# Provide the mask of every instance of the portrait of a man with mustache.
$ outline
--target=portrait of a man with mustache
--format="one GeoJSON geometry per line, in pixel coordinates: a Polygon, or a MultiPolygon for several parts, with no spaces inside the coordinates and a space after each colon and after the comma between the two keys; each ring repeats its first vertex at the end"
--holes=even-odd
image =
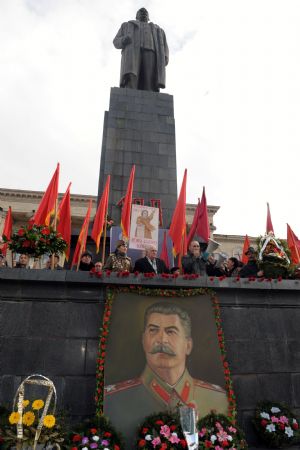
{"type": "MultiPolygon", "coordinates": [[[[186,360],[193,350],[193,343],[190,316],[186,310],[174,303],[165,301],[152,304],[145,309],[142,343],[146,361],[145,368],[140,376],[126,381],[105,387],[104,412],[111,420],[114,425],[125,435],[128,447],[133,438],[127,430],[135,430],[136,426],[148,415],[155,412],[174,410],[177,406],[186,405],[196,409],[198,417],[202,417],[214,410],[224,414],[228,414],[228,403],[225,391],[220,386],[196,379],[191,376],[186,366],[186,360]],[[126,404],[128,413],[123,409],[126,404]]],[[[194,353],[198,352],[200,358],[205,349],[194,349],[194,353]]]]}

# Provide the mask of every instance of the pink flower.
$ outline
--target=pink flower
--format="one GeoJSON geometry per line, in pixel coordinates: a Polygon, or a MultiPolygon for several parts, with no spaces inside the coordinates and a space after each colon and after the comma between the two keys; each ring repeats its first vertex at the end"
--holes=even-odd
{"type": "Polygon", "coordinates": [[[207,429],[206,428],[202,428],[200,432],[198,433],[200,437],[203,437],[206,433],[207,429]]]}
{"type": "Polygon", "coordinates": [[[227,441],[229,436],[228,435],[224,430],[220,430],[217,434],[217,435],[219,442],[227,441]]]}
{"type": "Polygon", "coordinates": [[[219,446],[218,444],[216,447],[215,445],[215,450],[224,450],[224,448],[219,446]]]}
{"type": "Polygon", "coordinates": [[[162,444],[161,443],[160,437],[155,437],[157,438],[154,438],[151,442],[154,448],[158,445],[162,444]]]}
{"type": "Polygon", "coordinates": [[[163,425],[162,427],[161,425],[160,434],[167,438],[169,438],[170,434],[170,429],[168,425],[163,425]]]}
{"type": "Polygon", "coordinates": [[[233,427],[231,425],[228,429],[230,432],[235,433],[236,433],[237,430],[233,427]]]}
{"type": "Polygon", "coordinates": [[[216,426],[219,430],[223,430],[223,429],[222,425],[218,422],[216,422],[215,426],[216,424],[216,426]]]}
{"type": "Polygon", "coordinates": [[[278,423],[279,421],[279,420],[276,416],[272,416],[271,419],[272,422],[274,423],[278,423]]]}
{"type": "Polygon", "coordinates": [[[280,416],[280,417],[279,421],[284,424],[289,424],[289,421],[287,417],[285,416],[280,416]]]}
{"type": "Polygon", "coordinates": [[[169,436],[169,441],[174,444],[176,444],[180,442],[180,440],[177,435],[177,433],[172,433],[170,437],[169,436]]]}

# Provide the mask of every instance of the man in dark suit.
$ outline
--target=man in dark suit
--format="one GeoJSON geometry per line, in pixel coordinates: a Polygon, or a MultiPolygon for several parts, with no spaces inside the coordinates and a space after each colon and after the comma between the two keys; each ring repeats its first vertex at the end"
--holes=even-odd
{"type": "Polygon", "coordinates": [[[157,250],[154,245],[150,245],[146,247],[146,256],[137,260],[134,267],[134,272],[148,273],[152,272],[158,274],[165,273],[169,273],[169,269],[165,265],[164,261],[157,257],[157,250]]]}

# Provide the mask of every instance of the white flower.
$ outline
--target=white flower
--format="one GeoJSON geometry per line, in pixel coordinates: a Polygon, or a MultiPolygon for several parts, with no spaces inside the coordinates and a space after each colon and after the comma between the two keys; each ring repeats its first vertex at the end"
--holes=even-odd
{"type": "Polygon", "coordinates": [[[213,444],[217,439],[218,438],[214,435],[211,435],[211,438],[210,439],[213,444]]]}
{"type": "Polygon", "coordinates": [[[152,440],[152,436],[149,434],[148,433],[145,437],[145,440],[150,441],[152,440]]]}
{"type": "Polygon", "coordinates": [[[111,450],[109,448],[105,447],[104,450],[111,450]]]}
{"type": "Polygon", "coordinates": [[[285,427],[285,435],[286,433],[289,438],[293,436],[294,434],[293,429],[292,431],[291,427],[285,427]]]}
{"type": "Polygon", "coordinates": [[[92,439],[97,442],[97,440],[98,442],[100,438],[98,437],[100,436],[93,436],[92,439]]]}
{"type": "Polygon", "coordinates": [[[232,436],[228,435],[227,438],[228,441],[232,441],[233,440],[232,436]]]}
{"type": "Polygon", "coordinates": [[[266,426],[266,430],[269,432],[275,432],[275,426],[274,424],[270,424],[266,426]]]}
{"type": "Polygon", "coordinates": [[[294,419],[292,421],[293,424],[297,423],[297,421],[298,420],[294,419]]]}
{"type": "Polygon", "coordinates": [[[262,418],[270,420],[270,415],[269,414],[265,412],[261,412],[260,414],[260,418],[261,416],[262,418]]]}
{"type": "Polygon", "coordinates": [[[83,447],[82,450],[88,450],[88,447],[83,447]]]}
{"type": "Polygon", "coordinates": [[[272,406],[271,411],[274,415],[274,413],[279,413],[281,410],[277,407],[273,407],[272,406]]]}

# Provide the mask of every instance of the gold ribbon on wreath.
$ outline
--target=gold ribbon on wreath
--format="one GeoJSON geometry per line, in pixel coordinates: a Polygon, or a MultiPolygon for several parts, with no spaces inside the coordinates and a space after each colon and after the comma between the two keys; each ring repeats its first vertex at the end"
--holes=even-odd
{"type": "Polygon", "coordinates": [[[21,449],[22,445],[23,433],[23,426],[22,419],[24,407],[23,403],[25,394],[25,385],[33,385],[44,386],[49,388],[47,396],[45,401],[44,408],[37,427],[34,440],[33,450],[35,450],[42,430],[43,424],[44,419],[47,414],[53,396],[54,394],[53,412],[52,410],[53,415],[55,414],[57,398],[56,391],[54,384],[51,380],[44,376],[39,374],[34,374],[29,376],[21,383],[16,392],[14,399],[13,406],[14,411],[17,403],[17,405],[19,416],[19,420],[17,424],[17,450],[21,449]]]}

